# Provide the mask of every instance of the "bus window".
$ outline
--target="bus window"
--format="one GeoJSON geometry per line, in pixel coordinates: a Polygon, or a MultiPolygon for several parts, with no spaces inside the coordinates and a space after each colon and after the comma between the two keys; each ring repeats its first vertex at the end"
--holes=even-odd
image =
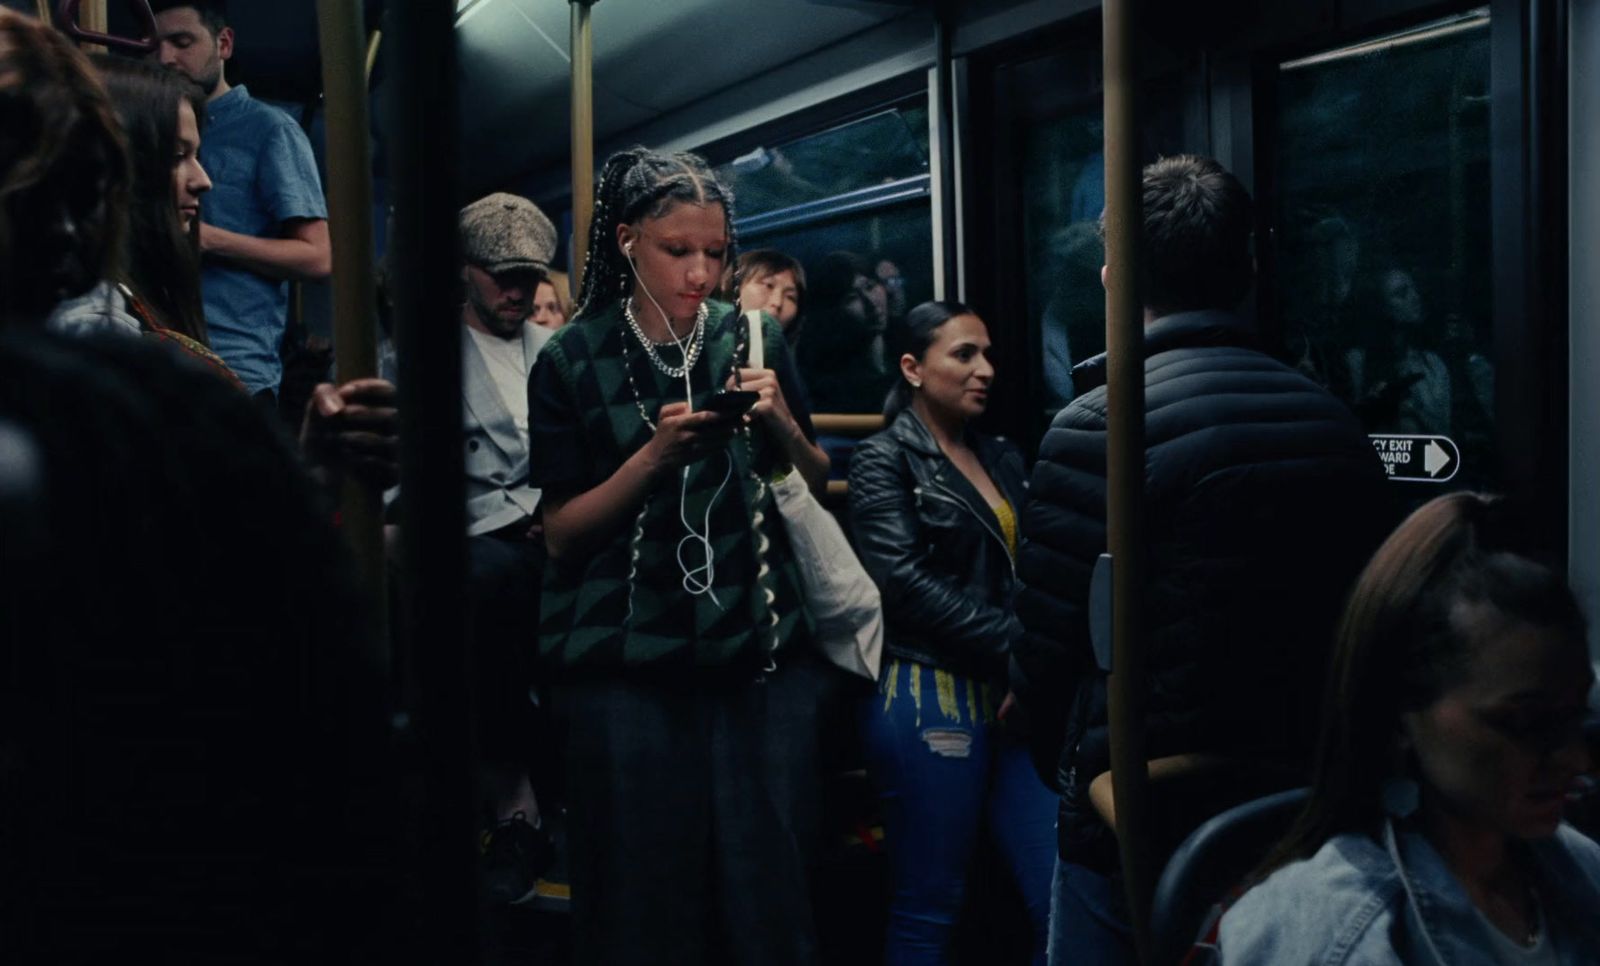
{"type": "Polygon", "coordinates": [[[1035,320],[1046,406],[1054,411],[1076,396],[1070,367],[1105,350],[1105,293],[1099,276],[1105,257],[1099,222],[1104,204],[1104,163],[1100,95],[1090,90],[1086,105],[1069,115],[1032,128],[1024,135],[1024,232],[1028,242],[1028,318],[1035,320]]]}
{"type": "MultiPolygon", "coordinates": [[[[1099,276],[1105,255],[1098,222],[1104,207],[1103,96],[1099,43],[1092,47],[1054,54],[1003,67],[998,74],[997,94],[1016,113],[1011,125],[1017,133],[1021,176],[1019,198],[1024,242],[1026,306],[1043,409],[1050,416],[1078,394],[1070,369],[1105,350],[1105,292],[1099,276]]],[[[1203,149],[1203,145],[1186,141],[1181,103],[1182,73],[1160,64],[1157,73],[1145,84],[1141,155],[1146,163],[1161,155],[1203,149]]]]}
{"type": "Polygon", "coordinates": [[[813,412],[859,414],[879,412],[894,374],[898,327],[908,307],[932,297],[933,279],[927,109],[923,95],[890,108],[807,137],[749,151],[716,169],[735,191],[740,249],[774,248],[801,261],[807,276],[802,318],[795,339],[797,357],[813,412]]]}
{"type": "Polygon", "coordinates": [[[927,107],[914,101],[815,134],[771,147],[756,148],[717,168],[718,176],[733,187],[741,220],[847,195],[864,188],[927,175],[929,137],[927,107]]]}
{"type": "Polygon", "coordinates": [[[1449,437],[1459,451],[1459,466],[1440,454],[1409,469],[1460,485],[1479,486],[1494,482],[1490,197],[1489,14],[1486,7],[1398,34],[1281,64],[1276,77],[1276,270],[1272,285],[1289,359],[1351,405],[1371,434],[1449,437]]]}

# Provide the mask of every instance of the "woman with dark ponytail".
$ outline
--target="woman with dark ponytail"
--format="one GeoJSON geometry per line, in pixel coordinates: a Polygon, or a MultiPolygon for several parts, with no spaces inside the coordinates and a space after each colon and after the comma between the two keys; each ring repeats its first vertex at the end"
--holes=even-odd
{"type": "Polygon", "coordinates": [[[796,405],[794,365],[775,319],[759,316],[765,364],[751,367],[750,325],[730,305],[708,301],[733,253],[732,196],[699,157],[634,148],[609,158],[601,174],[575,318],[549,340],[529,383],[531,481],[542,489],[545,536],[550,555],[542,597],[540,651],[558,682],[558,708],[566,723],[575,958],[580,963],[812,963],[816,956],[802,866],[788,804],[779,798],[768,761],[767,681],[780,674],[810,634],[800,583],[768,483],[796,471],[816,489],[825,481],[828,460],[815,445],[808,412],[796,405]],[[726,389],[748,395],[717,398],[726,389]]]}
{"type": "Polygon", "coordinates": [[[1054,851],[1055,794],[1038,779],[1024,745],[1006,726],[1013,702],[1005,684],[1009,652],[1021,629],[1010,606],[1018,538],[1016,513],[1024,496],[1025,463],[1015,445],[974,431],[969,424],[985,411],[994,370],[988,359],[990,342],[984,322],[965,305],[928,301],[907,314],[906,352],[898,359],[898,379],[884,407],[888,428],[864,442],[853,454],[849,476],[850,513],[858,553],[882,592],[888,661],[877,693],[865,709],[869,769],[882,792],[893,887],[886,961],[895,964],[948,963],[949,946],[964,896],[966,870],[985,820],[1019,887],[1032,922],[1034,962],[1044,964],[1054,851]]]}

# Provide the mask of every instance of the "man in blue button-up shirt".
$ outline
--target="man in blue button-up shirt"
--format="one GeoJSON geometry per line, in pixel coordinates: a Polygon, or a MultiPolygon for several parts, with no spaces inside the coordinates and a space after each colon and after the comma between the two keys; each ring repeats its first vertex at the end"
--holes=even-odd
{"type": "Polygon", "coordinates": [[[202,291],[211,345],[254,394],[276,396],[282,374],[279,347],[287,321],[287,281],[324,278],[332,271],[326,206],[309,140],[285,112],[251,98],[245,86],[230,86],[223,65],[234,53],[234,37],[220,0],[156,2],[160,62],[194,79],[209,97],[201,158],[214,183],[204,207],[199,241],[204,257],[202,291]]]}

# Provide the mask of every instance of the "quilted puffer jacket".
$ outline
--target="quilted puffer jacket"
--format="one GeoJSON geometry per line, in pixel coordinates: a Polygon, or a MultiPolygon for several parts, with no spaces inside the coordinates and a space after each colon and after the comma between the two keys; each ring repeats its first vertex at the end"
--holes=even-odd
{"type": "MultiPolygon", "coordinates": [[[[1230,313],[1200,310],[1155,319],[1145,330],[1147,579],[1143,606],[1151,679],[1146,721],[1149,758],[1194,752],[1237,754],[1292,763],[1309,749],[1333,630],[1349,586],[1395,519],[1379,461],[1356,418],[1332,395],[1303,375],[1256,349],[1252,330],[1230,313]]],[[[1074,369],[1074,381],[1085,392],[1057,416],[1042,443],[1023,517],[1018,614],[1026,630],[1013,649],[1011,682],[1034,736],[1035,763],[1062,794],[1058,844],[1063,859],[1103,868],[1115,867],[1115,840],[1087,802],[1089,781],[1109,767],[1106,680],[1092,653],[1086,609],[1092,570],[1106,547],[1106,398],[1103,355],[1074,369]]]]}

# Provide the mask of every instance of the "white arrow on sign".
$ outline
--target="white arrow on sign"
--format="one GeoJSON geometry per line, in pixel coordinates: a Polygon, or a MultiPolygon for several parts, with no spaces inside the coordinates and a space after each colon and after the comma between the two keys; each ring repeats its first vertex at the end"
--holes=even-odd
{"type": "Polygon", "coordinates": [[[1424,456],[1424,467],[1430,477],[1437,477],[1442,470],[1450,464],[1451,458],[1450,454],[1434,440],[1430,440],[1425,447],[1424,456]]]}

